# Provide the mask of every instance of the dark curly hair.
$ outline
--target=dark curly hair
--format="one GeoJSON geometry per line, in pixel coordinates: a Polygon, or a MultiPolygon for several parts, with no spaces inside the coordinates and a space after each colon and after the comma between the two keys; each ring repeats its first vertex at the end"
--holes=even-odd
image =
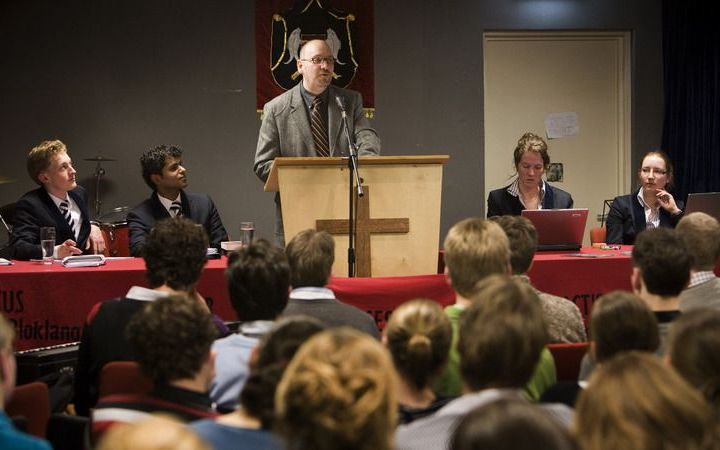
{"type": "Polygon", "coordinates": [[[217,330],[208,311],[196,301],[181,295],[158,299],[150,303],[133,316],[126,329],[126,337],[131,345],[142,372],[156,384],[168,383],[180,379],[193,377],[198,373],[209,354],[211,346],[217,335],[217,330]]]}
{"type": "Polygon", "coordinates": [[[258,347],[258,353],[257,360],[251,365],[250,374],[240,394],[239,402],[245,412],[251,416],[260,419],[263,429],[272,429],[275,416],[274,400],[276,388],[286,368],[301,345],[318,332],[322,331],[326,328],[319,320],[308,316],[298,315],[280,319],[269,333],[263,337],[258,347]]]}
{"type": "Polygon", "coordinates": [[[148,237],[142,254],[146,264],[146,274],[150,287],[154,288],[166,284],[174,290],[190,291],[198,281],[205,263],[208,244],[208,238],[205,230],[188,219],[180,217],[178,218],[170,218],[159,221],[151,231],[148,237]]]}
{"type": "Polygon", "coordinates": [[[142,174],[143,178],[146,183],[153,191],[157,188],[151,179],[151,175],[156,174],[161,175],[167,157],[182,158],[183,150],[175,146],[159,145],[143,153],[140,159],[142,174]]]}

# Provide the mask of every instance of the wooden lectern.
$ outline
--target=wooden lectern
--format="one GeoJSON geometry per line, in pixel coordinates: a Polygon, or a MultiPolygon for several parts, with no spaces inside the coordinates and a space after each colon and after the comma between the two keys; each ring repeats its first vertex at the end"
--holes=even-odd
{"type": "MultiPolygon", "coordinates": [[[[438,264],[442,170],[449,157],[444,155],[427,156],[371,156],[359,158],[359,168],[366,194],[357,201],[358,212],[356,254],[357,276],[400,276],[436,273],[438,264]]],[[[265,191],[280,192],[286,243],[299,232],[309,228],[327,231],[334,235],[336,245],[333,275],[347,277],[348,219],[348,174],[347,159],[336,157],[281,157],[275,159],[265,186],[265,191]]]]}

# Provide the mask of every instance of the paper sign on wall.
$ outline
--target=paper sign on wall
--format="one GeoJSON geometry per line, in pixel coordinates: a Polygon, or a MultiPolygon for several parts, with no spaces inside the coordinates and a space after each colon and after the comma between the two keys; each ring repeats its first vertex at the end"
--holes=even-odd
{"type": "Polygon", "coordinates": [[[577,136],[579,133],[578,114],[574,112],[565,112],[561,113],[550,113],[546,115],[545,122],[546,134],[548,139],[554,139],[572,136],[577,136]]]}

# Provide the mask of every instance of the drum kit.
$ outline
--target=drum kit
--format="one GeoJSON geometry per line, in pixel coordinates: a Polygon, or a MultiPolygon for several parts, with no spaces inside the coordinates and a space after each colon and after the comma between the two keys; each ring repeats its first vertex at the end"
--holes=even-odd
{"type": "Polygon", "coordinates": [[[104,213],[101,212],[102,203],[100,196],[100,186],[102,177],[106,174],[105,170],[102,166],[102,162],[114,162],[116,159],[99,155],[94,157],[84,158],[84,161],[97,162],[93,175],[96,179],[95,200],[95,218],[100,224],[100,228],[108,247],[107,256],[129,256],[129,240],[126,216],[129,206],[124,206],[116,207],[104,213]]]}

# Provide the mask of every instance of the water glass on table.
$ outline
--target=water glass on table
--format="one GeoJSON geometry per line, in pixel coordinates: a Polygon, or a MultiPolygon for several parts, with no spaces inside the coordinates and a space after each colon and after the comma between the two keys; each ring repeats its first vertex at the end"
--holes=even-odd
{"type": "Polygon", "coordinates": [[[42,252],[42,256],[43,264],[52,264],[55,244],[55,227],[40,227],[40,236],[42,252]]]}
{"type": "Polygon", "coordinates": [[[253,222],[241,222],[240,227],[240,241],[242,246],[245,247],[249,245],[253,241],[255,228],[253,222]]]}

